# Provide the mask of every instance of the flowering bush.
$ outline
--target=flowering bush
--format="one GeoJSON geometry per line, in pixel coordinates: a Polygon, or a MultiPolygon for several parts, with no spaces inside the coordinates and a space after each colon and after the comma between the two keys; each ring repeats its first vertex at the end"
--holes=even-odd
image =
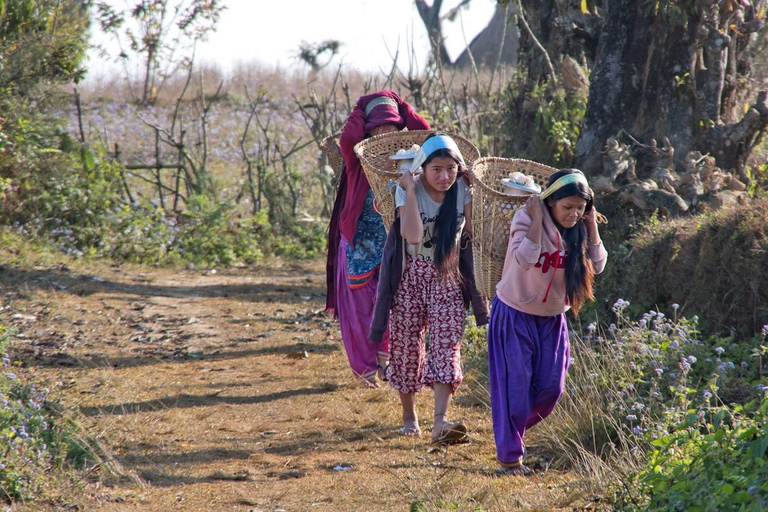
{"type": "MultiPolygon", "coordinates": [[[[658,361],[677,361],[676,369],[655,365],[655,370],[659,377],[668,369],[667,392],[650,385],[650,403],[659,405],[654,412],[638,418],[633,414],[627,415],[627,420],[637,420],[639,426],[632,431],[650,445],[647,459],[636,469],[628,473],[628,480],[614,497],[618,508],[624,510],[682,510],[689,511],[764,510],[768,502],[768,484],[765,479],[768,469],[768,387],[765,382],[763,361],[764,347],[753,349],[755,339],[739,343],[731,340],[726,349],[717,338],[705,343],[688,337],[689,332],[677,330],[686,320],[668,322],[653,320],[657,338],[666,340],[650,351],[658,361]]],[[[768,326],[764,326],[760,335],[763,343],[768,335],[768,326]]]]}
{"type": "Polygon", "coordinates": [[[27,385],[20,381],[16,374],[9,371],[9,356],[3,355],[3,373],[0,377],[0,448],[0,499],[9,502],[20,499],[24,500],[33,498],[38,492],[41,485],[41,477],[54,466],[54,458],[49,449],[51,440],[54,435],[51,425],[47,419],[46,402],[48,389],[40,390],[33,385],[27,385]]]}
{"type": "MultiPolygon", "coordinates": [[[[697,316],[690,319],[677,317],[678,306],[673,303],[670,317],[659,311],[648,311],[635,321],[625,317],[630,302],[620,299],[612,306],[617,320],[604,331],[595,324],[588,325],[582,334],[572,333],[572,363],[563,398],[550,419],[535,429],[538,448],[547,451],[555,460],[586,473],[622,482],[622,489],[613,496],[617,504],[633,511],[646,506],[653,511],[674,497],[670,510],[692,510],[704,489],[717,489],[726,479],[733,494],[743,491],[764,499],[768,490],[756,481],[766,468],[755,454],[753,461],[744,456],[745,451],[765,452],[766,373],[763,359],[768,326],[763,329],[760,340],[738,340],[731,338],[700,339],[697,316]],[[709,457],[718,457],[720,461],[743,460],[736,470],[704,461],[709,457]],[[698,468],[706,468],[706,472],[692,476],[698,468]],[[738,473],[742,477],[730,482],[738,473]]],[[[697,510],[730,510],[747,495],[741,493],[731,501],[721,499],[717,507],[697,510]]]]}
{"type": "Polygon", "coordinates": [[[56,477],[65,474],[60,471],[65,467],[99,466],[108,472],[115,472],[116,465],[104,457],[104,449],[95,439],[82,435],[81,428],[58,402],[51,398],[49,390],[30,380],[13,362],[6,349],[8,330],[0,324],[0,352],[2,356],[0,366],[0,502],[12,503],[37,499],[44,494],[45,489],[54,484],[56,477]]]}
{"type": "Polygon", "coordinates": [[[4,349],[7,332],[5,327],[0,326],[0,351],[2,358],[0,373],[0,500],[7,502],[32,499],[38,494],[46,479],[46,474],[57,465],[61,446],[62,432],[56,425],[57,414],[48,399],[49,391],[27,382],[15,372],[11,359],[4,349]]]}
{"type": "Polygon", "coordinates": [[[677,511],[764,511],[768,505],[768,420],[768,400],[764,397],[749,403],[746,407],[711,407],[705,404],[683,411],[674,411],[667,419],[668,431],[651,437],[652,449],[644,466],[631,475],[626,485],[614,498],[618,510],[677,511]]]}

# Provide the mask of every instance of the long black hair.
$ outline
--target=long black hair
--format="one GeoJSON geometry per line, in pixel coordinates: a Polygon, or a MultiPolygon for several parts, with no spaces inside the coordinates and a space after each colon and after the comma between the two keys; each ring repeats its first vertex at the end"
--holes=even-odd
{"type": "MultiPolygon", "coordinates": [[[[567,297],[576,315],[586,301],[594,299],[593,284],[595,273],[594,267],[588,253],[588,236],[586,227],[582,217],[572,228],[565,228],[558,225],[568,253],[565,264],[565,279],[567,297]]],[[[592,210],[594,202],[594,194],[590,187],[581,182],[574,182],[564,186],[556,191],[545,200],[548,209],[553,220],[557,224],[551,209],[557,200],[568,197],[577,196],[587,201],[584,213],[588,213],[592,210]]],[[[548,186],[552,185],[560,177],[580,171],[573,169],[563,169],[552,174],[549,179],[548,186]]]]}
{"type": "MultiPolygon", "coordinates": [[[[456,233],[458,225],[457,205],[458,195],[458,180],[462,179],[467,169],[462,157],[453,150],[446,148],[441,148],[431,153],[422,165],[422,169],[426,172],[426,167],[434,158],[443,157],[448,157],[455,161],[458,167],[456,182],[449,188],[440,207],[435,221],[434,242],[434,260],[438,275],[444,280],[458,275],[458,250],[456,242],[456,233]]],[[[445,134],[438,132],[429,135],[426,140],[432,137],[445,134]]]]}

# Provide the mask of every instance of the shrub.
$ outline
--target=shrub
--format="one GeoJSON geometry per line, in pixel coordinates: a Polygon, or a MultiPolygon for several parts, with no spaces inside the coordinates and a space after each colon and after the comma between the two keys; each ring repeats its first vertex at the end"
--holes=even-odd
{"type": "MultiPolygon", "coordinates": [[[[2,405],[0,412],[0,446],[3,456],[0,460],[0,499],[7,502],[32,499],[40,490],[45,473],[51,470],[54,465],[54,458],[50,450],[50,442],[54,438],[53,427],[46,417],[50,414],[46,407],[47,390],[40,390],[20,382],[18,376],[11,372],[6,372],[0,378],[0,401],[2,405]]],[[[3,360],[5,370],[10,360],[6,354],[3,360]]]]}
{"type": "Polygon", "coordinates": [[[11,360],[5,349],[7,332],[5,327],[0,327],[0,351],[3,355],[0,373],[0,453],[0,500],[8,503],[32,500],[39,497],[44,489],[54,477],[50,472],[62,469],[65,464],[79,465],[100,460],[93,448],[93,443],[79,435],[79,427],[67,417],[66,412],[56,401],[51,400],[49,390],[29,381],[21,374],[17,374],[11,360]]]}
{"type": "MultiPolygon", "coordinates": [[[[668,309],[673,302],[682,305],[679,313],[690,317],[697,315],[702,319],[699,328],[707,334],[731,335],[746,338],[756,335],[768,320],[768,288],[761,284],[768,281],[765,260],[768,244],[765,227],[768,222],[768,203],[764,200],[747,205],[725,209],[716,212],[661,222],[654,215],[626,244],[620,226],[640,223],[624,206],[617,206],[611,211],[605,211],[616,229],[606,234],[615,242],[606,241],[613,262],[599,278],[599,296],[632,296],[633,302],[632,311],[636,314],[655,308],[668,309]]],[[[609,302],[604,310],[611,309],[609,302]]]]}
{"type": "Polygon", "coordinates": [[[0,190],[4,197],[0,211],[0,219],[12,230],[22,235],[48,241],[62,252],[76,257],[101,256],[141,263],[210,265],[259,262],[268,254],[293,258],[314,257],[325,248],[324,224],[287,223],[275,230],[268,221],[266,211],[243,219],[237,208],[202,195],[189,197],[183,213],[168,212],[146,201],[127,204],[122,197],[122,178],[119,164],[111,163],[101,154],[96,154],[87,146],[75,143],[53,122],[35,114],[18,113],[12,120],[10,129],[3,132],[7,137],[6,152],[0,146],[0,190]]]}
{"type": "Polygon", "coordinates": [[[669,431],[653,439],[648,461],[638,472],[631,475],[627,484],[614,497],[618,510],[636,510],[655,511],[659,510],[701,512],[708,511],[762,511],[768,507],[768,482],[765,477],[768,471],[768,401],[765,397],[749,403],[745,408],[711,407],[705,403],[685,411],[677,411],[671,414],[669,431]]]}
{"type": "Polygon", "coordinates": [[[573,161],[576,143],[580,133],[581,125],[586,109],[586,102],[583,97],[567,94],[563,88],[546,83],[531,88],[523,73],[518,72],[514,80],[507,89],[502,128],[507,135],[507,146],[504,153],[519,158],[526,158],[558,167],[570,167],[573,161]]]}
{"type": "Polygon", "coordinates": [[[18,0],[9,2],[0,2],[0,53],[4,58],[0,67],[0,91],[11,92],[24,96],[42,98],[52,90],[52,85],[70,82],[79,78],[83,71],[80,67],[88,46],[88,30],[89,20],[88,3],[77,0],[18,0]]]}
{"type": "MultiPolygon", "coordinates": [[[[618,480],[646,465],[646,455],[652,444],[679,427],[682,418],[696,408],[733,407],[735,411],[745,403],[763,396],[764,368],[758,339],[737,340],[717,338],[701,341],[697,317],[690,319],[678,317],[679,306],[675,303],[670,317],[656,311],[645,312],[638,321],[626,317],[630,303],[620,299],[613,305],[618,321],[603,332],[594,324],[588,325],[582,334],[572,333],[572,363],[563,397],[549,420],[543,422],[534,430],[537,448],[550,454],[557,463],[597,477],[618,480]]],[[[768,329],[759,339],[765,340],[768,329]]]]}

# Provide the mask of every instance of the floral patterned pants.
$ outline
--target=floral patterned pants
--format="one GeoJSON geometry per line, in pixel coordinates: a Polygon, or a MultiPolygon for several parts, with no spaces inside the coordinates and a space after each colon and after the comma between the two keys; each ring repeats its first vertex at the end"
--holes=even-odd
{"type": "Polygon", "coordinates": [[[460,351],[464,322],[464,309],[461,289],[458,280],[443,281],[438,277],[434,263],[422,261],[408,256],[404,274],[393,300],[390,316],[390,364],[388,379],[393,388],[402,393],[416,393],[426,385],[437,383],[451,384],[454,393],[463,379],[460,361],[460,351]],[[429,327],[429,350],[428,357],[425,343],[425,329],[429,327]]]}

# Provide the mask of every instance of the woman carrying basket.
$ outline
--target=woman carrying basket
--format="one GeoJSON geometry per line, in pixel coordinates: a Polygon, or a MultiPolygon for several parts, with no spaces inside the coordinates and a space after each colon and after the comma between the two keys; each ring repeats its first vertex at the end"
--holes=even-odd
{"type": "Polygon", "coordinates": [[[551,413],[562,393],[570,358],[568,329],[565,313],[570,307],[577,313],[585,301],[593,299],[592,285],[595,274],[602,272],[606,264],[607,254],[599,234],[593,193],[583,173],[575,169],[565,169],[552,174],[547,189],[540,195],[531,196],[513,218],[502,277],[496,289],[488,332],[488,356],[493,426],[498,460],[503,474],[527,475],[532,471],[522,463],[525,452],[523,434],[551,413]]]}
{"type": "Polygon", "coordinates": [[[395,199],[399,215],[389,232],[382,260],[382,272],[370,339],[379,341],[385,333],[387,320],[389,325],[391,360],[385,372],[390,383],[400,394],[403,424],[400,435],[417,436],[421,434],[414,396],[426,385],[434,389],[435,413],[432,441],[438,443],[462,442],[467,436],[467,428],[463,423],[448,421],[447,414],[452,395],[462,381],[460,350],[464,326],[465,307],[471,302],[478,326],[487,323],[487,305],[477,290],[474,280],[471,243],[465,231],[471,212],[471,190],[464,178],[467,168],[456,142],[447,135],[435,134],[426,139],[411,166],[411,172],[402,173],[395,199]],[[424,336],[427,325],[429,329],[429,353],[427,357],[424,336]],[[423,169],[422,175],[414,178],[412,171],[423,169]]]}
{"type": "Polygon", "coordinates": [[[368,340],[376,296],[379,268],[386,234],[381,215],[375,210],[373,195],[360,163],[353,149],[357,143],[370,136],[406,129],[414,130],[428,130],[430,125],[393,91],[383,90],[359,98],[342,131],[339,144],[345,166],[341,176],[329,227],[328,242],[326,311],[335,313],[339,320],[342,340],[352,371],[370,386],[378,387],[375,377],[379,359],[385,362],[388,349],[388,337],[379,345],[368,340]],[[377,351],[382,352],[377,359],[377,351]]]}

